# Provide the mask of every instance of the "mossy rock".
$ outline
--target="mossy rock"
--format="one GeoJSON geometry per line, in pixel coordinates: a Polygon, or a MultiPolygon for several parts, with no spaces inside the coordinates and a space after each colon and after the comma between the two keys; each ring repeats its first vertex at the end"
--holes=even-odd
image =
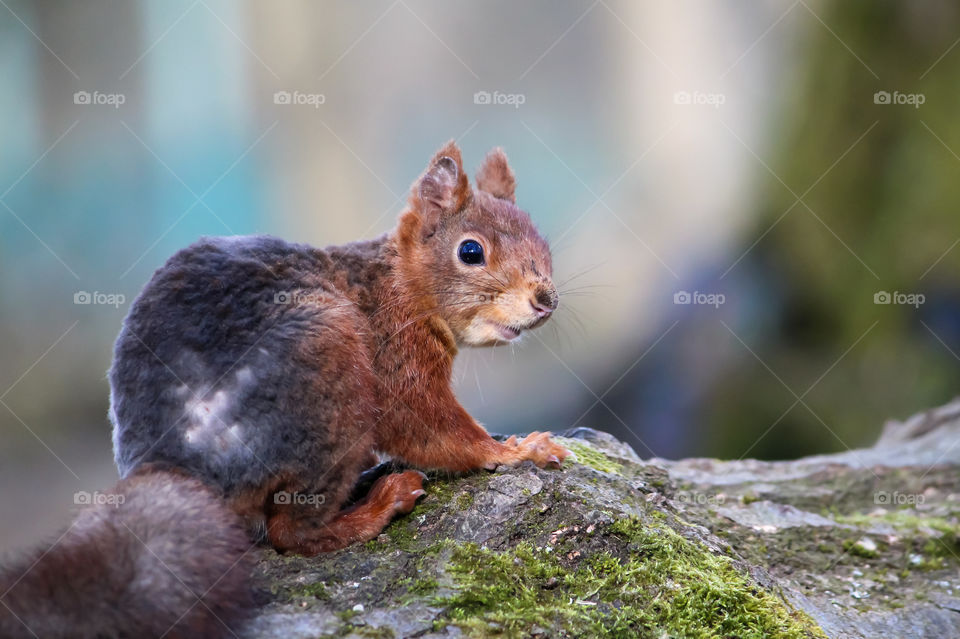
{"type": "Polygon", "coordinates": [[[559,439],[577,455],[560,470],[540,470],[529,464],[459,477],[431,476],[425,498],[412,513],[393,522],[376,540],[341,551],[310,559],[262,550],[257,575],[263,604],[246,637],[787,637],[960,636],[960,543],[956,482],[960,451],[949,451],[942,441],[960,437],[960,424],[955,417],[877,448],[790,462],[642,461],[630,448],[605,433],[579,428],[559,439]],[[877,505],[873,496],[911,489],[914,503],[877,505]]]}

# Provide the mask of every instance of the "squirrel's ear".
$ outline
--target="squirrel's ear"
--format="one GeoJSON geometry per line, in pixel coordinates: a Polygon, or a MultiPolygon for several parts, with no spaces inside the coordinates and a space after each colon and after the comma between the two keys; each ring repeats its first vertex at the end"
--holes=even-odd
{"type": "Polygon", "coordinates": [[[515,203],[515,194],[516,182],[514,174],[508,164],[506,155],[502,149],[498,147],[488,153],[476,177],[477,188],[499,198],[515,203]]]}
{"type": "Polygon", "coordinates": [[[458,211],[465,205],[470,193],[467,177],[462,167],[461,152],[452,140],[435,155],[426,171],[414,187],[414,195],[421,213],[429,217],[438,217],[443,214],[458,211]]]}

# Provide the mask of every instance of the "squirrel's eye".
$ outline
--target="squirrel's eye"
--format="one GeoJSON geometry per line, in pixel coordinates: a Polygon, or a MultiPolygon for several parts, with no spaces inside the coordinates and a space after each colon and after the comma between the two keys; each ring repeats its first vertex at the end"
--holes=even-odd
{"type": "Polygon", "coordinates": [[[464,263],[470,265],[482,265],[484,261],[483,247],[477,241],[469,239],[462,242],[459,248],[458,253],[459,259],[464,263]]]}

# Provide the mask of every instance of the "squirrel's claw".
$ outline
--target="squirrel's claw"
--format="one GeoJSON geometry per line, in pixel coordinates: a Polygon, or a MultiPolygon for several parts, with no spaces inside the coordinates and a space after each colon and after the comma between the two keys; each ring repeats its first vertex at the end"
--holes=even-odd
{"type": "Polygon", "coordinates": [[[562,468],[562,461],[571,454],[567,449],[551,440],[549,432],[536,432],[531,433],[518,442],[514,435],[502,443],[507,450],[502,457],[484,464],[484,468],[491,470],[495,469],[497,465],[504,464],[515,466],[524,461],[531,461],[540,468],[562,468]]]}
{"type": "Polygon", "coordinates": [[[415,470],[409,470],[399,473],[395,473],[381,477],[370,490],[367,500],[388,507],[392,505],[393,514],[404,514],[410,512],[419,498],[427,493],[421,488],[424,477],[422,472],[415,470]]]}

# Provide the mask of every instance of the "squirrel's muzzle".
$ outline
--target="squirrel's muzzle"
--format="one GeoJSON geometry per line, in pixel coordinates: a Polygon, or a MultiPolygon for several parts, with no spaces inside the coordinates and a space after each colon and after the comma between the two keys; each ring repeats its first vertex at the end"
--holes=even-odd
{"type": "Polygon", "coordinates": [[[555,288],[552,285],[548,287],[540,286],[530,300],[530,305],[539,318],[544,319],[550,315],[558,307],[559,301],[559,296],[555,288]]]}

